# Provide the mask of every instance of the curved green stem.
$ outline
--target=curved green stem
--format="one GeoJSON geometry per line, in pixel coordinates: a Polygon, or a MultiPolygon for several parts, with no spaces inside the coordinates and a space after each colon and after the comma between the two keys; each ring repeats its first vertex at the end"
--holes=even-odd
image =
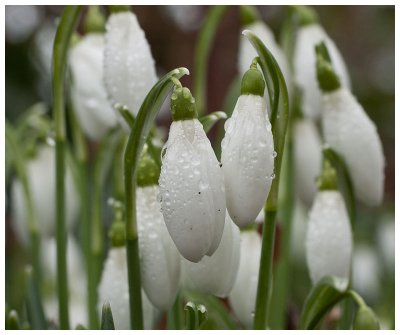
{"type": "Polygon", "coordinates": [[[272,183],[271,188],[264,208],[265,214],[265,219],[263,229],[262,246],[255,312],[254,325],[254,329],[266,329],[273,282],[272,267],[273,261],[274,239],[276,222],[275,221],[278,204],[278,199],[279,183],[281,171],[281,165],[284,151],[286,134],[289,115],[289,108],[288,93],[285,81],[282,73],[274,57],[257,36],[247,29],[243,34],[249,39],[259,56],[259,61],[268,89],[272,109],[271,114],[271,122],[276,154],[274,165],[275,178],[272,183]]]}
{"type": "Polygon", "coordinates": [[[124,154],[124,178],[125,190],[126,212],[126,241],[129,291],[131,327],[134,329],[143,329],[143,321],[141,297],[141,283],[139,258],[138,235],[136,217],[136,174],[140,156],[142,149],[156,116],[159,111],[164,100],[172,88],[174,84],[171,80],[171,77],[181,78],[184,74],[188,74],[188,69],[180,68],[170,72],[160,79],[153,87],[146,97],[140,109],[129,137],[124,154]]]}
{"type": "Polygon", "coordinates": [[[208,58],[217,28],[229,6],[210,6],[208,13],[199,35],[196,47],[194,70],[194,87],[193,92],[196,99],[197,110],[199,117],[204,115],[206,107],[206,86],[208,58]]]}
{"type": "Polygon", "coordinates": [[[78,20],[81,6],[66,6],[62,16],[56,33],[53,50],[53,76],[52,80],[53,96],[53,110],[55,122],[56,162],[56,226],[57,248],[57,266],[59,311],[60,329],[69,329],[68,294],[66,247],[67,241],[65,219],[65,185],[64,181],[65,171],[65,143],[66,139],[65,114],[64,89],[64,83],[67,61],[67,56],[70,40],[78,20]]]}

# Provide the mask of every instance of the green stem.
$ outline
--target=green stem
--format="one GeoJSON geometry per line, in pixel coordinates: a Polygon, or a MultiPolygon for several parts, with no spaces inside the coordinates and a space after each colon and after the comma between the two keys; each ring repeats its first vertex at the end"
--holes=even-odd
{"type": "Polygon", "coordinates": [[[184,327],[182,327],[183,323],[183,317],[182,312],[183,310],[181,302],[181,294],[182,293],[178,292],[175,302],[171,310],[169,311],[168,316],[167,325],[168,323],[168,330],[180,330],[184,327]]]}
{"type": "Polygon", "coordinates": [[[19,147],[16,133],[12,126],[6,121],[5,126],[6,145],[9,148],[8,153],[11,157],[13,163],[18,177],[22,185],[25,203],[27,208],[27,218],[28,216],[27,224],[30,237],[30,246],[31,250],[34,279],[36,283],[37,287],[41,287],[41,273],[40,250],[40,239],[36,211],[33,201],[30,185],[27,174],[26,167],[26,161],[22,154],[23,150],[19,147]]]}
{"type": "Polygon", "coordinates": [[[56,33],[53,50],[53,79],[52,83],[53,91],[53,110],[55,122],[56,164],[56,226],[57,248],[57,265],[58,287],[59,313],[60,329],[69,329],[68,292],[67,269],[66,251],[67,237],[65,219],[65,185],[64,181],[65,173],[65,143],[66,139],[64,89],[64,84],[67,61],[67,56],[70,40],[78,20],[81,6],[66,6],[62,16],[56,33]]]}
{"type": "Polygon", "coordinates": [[[134,329],[143,329],[143,321],[141,295],[141,286],[137,224],[136,219],[136,176],[140,155],[147,137],[164,100],[174,85],[170,77],[175,77],[179,78],[188,73],[187,69],[181,68],[170,72],[160,79],[153,87],[146,97],[140,109],[129,137],[124,154],[124,172],[126,223],[126,240],[129,290],[130,310],[131,327],[134,329]]]}
{"type": "Polygon", "coordinates": [[[217,28],[229,6],[210,6],[205,21],[202,26],[197,42],[195,55],[194,74],[194,95],[196,98],[197,111],[200,118],[206,111],[206,86],[208,63],[208,59],[211,48],[216,32],[217,28]]]}

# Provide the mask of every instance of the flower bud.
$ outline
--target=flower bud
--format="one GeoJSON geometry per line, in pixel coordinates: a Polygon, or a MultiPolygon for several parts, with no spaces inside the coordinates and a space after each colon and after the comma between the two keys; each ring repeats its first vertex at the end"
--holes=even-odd
{"type": "Polygon", "coordinates": [[[370,307],[366,306],[361,306],[358,310],[355,317],[353,327],[354,330],[379,330],[380,328],[379,322],[374,312],[370,307]]]}
{"type": "Polygon", "coordinates": [[[169,133],[169,138],[164,148],[165,152],[162,159],[162,165],[159,183],[160,187],[160,197],[162,213],[169,232],[181,255],[192,262],[199,262],[204,255],[211,256],[217,248],[222,236],[226,211],[223,176],[217,159],[201,124],[198,119],[194,118],[172,122],[169,133]]]}
{"type": "Polygon", "coordinates": [[[215,253],[211,256],[205,256],[199,263],[193,263],[184,259],[184,265],[192,283],[201,291],[221,297],[226,297],[232,289],[238,270],[240,255],[240,230],[233,222],[226,212],[224,229],[221,241],[219,246],[215,253]]]}
{"type": "Polygon", "coordinates": [[[158,185],[152,185],[144,187],[138,187],[136,195],[137,220],[139,236],[139,247],[142,284],[147,296],[154,306],[162,310],[167,310],[171,308],[176,298],[177,293],[180,286],[180,255],[169,234],[165,225],[163,217],[160,211],[160,204],[157,200],[159,189],[158,185]]]}
{"type": "MultiPolygon", "coordinates": [[[[102,306],[105,302],[109,302],[112,310],[116,330],[130,329],[130,318],[128,278],[126,248],[122,247],[110,249],[104,265],[101,281],[98,288],[98,293],[99,297],[98,302],[99,313],[101,310],[102,306]]],[[[144,325],[144,329],[152,329],[154,308],[151,304],[142,290],[142,301],[144,325]]]]}
{"type": "MultiPolygon", "coordinates": [[[[38,148],[36,157],[26,162],[26,169],[27,177],[34,206],[40,235],[44,237],[55,236],[56,201],[55,176],[55,148],[47,145],[44,145],[38,148]]],[[[26,244],[29,240],[27,227],[28,217],[28,212],[22,184],[17,178],[12,183],[11,193],[12,199],[12,214],[15,231],[20,241],[26,244]]],[[[65,178],[66,220],[66,224],[69,230],[71,230],[74,222],[76,220],[79,210],[78,198],[79,198],[70,167],[67,164],[65,178]]]]}
{"type": "Polygon", "coordinates": [[[254,230],[246,230],[241,232],[241,237],[240,260],[237,276],[233,287],[229,297],[230,304],[236,316],[239,320],[247,329],[252,329],[256,299],[261,252],[261,244],[262,246],[261,236],[254,230]]]}
{"type": "Polygon", "coordinates": [[[266,110],[266,99],[259,95],[247,94],[239,97],[231,117],[225,123],[225,136],[221,144],[222,151],[221,160],[225,183],[227,209],[232,219],[240,228],[253,222],[259,213],[264,204],[269,192],[273,177],[275,152],[271,127],[266,110]]]}
{"type": "Polygon", "coordinates": [[[344,160],[349,171],[354,188],[356,197],[367,205],[372,206],[378,205],[382,202],[384,187],[384,158],[382,144],[379,138],[375,124],[371,120],[349,90],[344,87],[338,90],[324,94],[323,103],[322,125],[325,140],[344,160]]]}
{"type": "Polygon", "coordinates": [[[303,119],[295,121],[293,128],[293,148],[295,164],[295,172],[296,192],[302,201],[309,206],[312,202],[317,191],[316,180],[320,171],[322,157],[321,152],[322,146],[321,139],[315,124],[310,118],[304,118],[303,119]]]}
{"type": "Polygon", "coordinates": [[[320,118],[322,97],[317,78],[316,67],[317,57],[315,51],[315,46],[321,42],[325,43],[331,58],[332,65],[337,74],[342,87],[350,87],[350,82],[348,72],[345,64],[340,53],[335,44],[329,37],[323,28],[317,23],[310,23],[299,28],[295,44],[293,60],[294,72],[294,80],[302,92],[302,111],[305,116],[313,118],[320,118]]]}
{"type": "MultiPolygon", "coordinates": [[[[116,102],[127,106],[132,115],[136,116],[145,97],[157,80],[154,62],[149,45],[134,13],[130,12],[117,12],[110,15],[106,25],[104,63],[104,79],[107,91],[113,106],[116,102]]],[[[121,123],[127,128],[125,121],[119,116],[121,123]]]]}
{"type": "Polygon", "coordinates": [[[76,115],[85,133],[93,140],[99,140],[115,125],[117,121],[113,110],[107,98],[106,90],[103,81],[103,64],[104,42],[104,34],[92,33],[83,37],[70,51],[70,64],[72,76],[71,96],[74,106],[76,115]]]}
{"type": "Polygon", "coordinates": [[[310,212],[306,238],[306,255],[308,268],[313,284],[315,284],[325,276],[330,275],[348,279],[350,270],[352,247],[352,232],[345,204],[341,195],[338,191],[334,190],[318,191],[310,212]]]}

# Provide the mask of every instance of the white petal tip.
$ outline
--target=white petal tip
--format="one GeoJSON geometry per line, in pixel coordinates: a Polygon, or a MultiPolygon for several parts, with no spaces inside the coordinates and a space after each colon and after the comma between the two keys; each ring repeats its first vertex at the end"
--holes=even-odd
{"type": "Polygon", "coordinates": [[[248,36],[251,32],[252,34],[251,30],[247,29],[246,29],[242,31],[242,34],[246,36],[248,36]]]}
{"type": "Polygon", "coordinates": [[[184,67],[182,67],[176,70],[178,71],[175,73],[179,74],[177,73],[183,73],[185,75],[190,75],[190,71],[186,68],[184,67]]]}

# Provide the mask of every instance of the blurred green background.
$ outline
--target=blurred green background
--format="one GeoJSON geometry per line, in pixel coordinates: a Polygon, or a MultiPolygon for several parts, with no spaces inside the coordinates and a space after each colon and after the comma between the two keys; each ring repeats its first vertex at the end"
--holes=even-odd
{"type": "MultiPolygon", "coordinates": [[[[395,154],[395,12],[394,6],[315,6],[322,25],[341,51],[350,73],[353,92],[377,126],[378,132],[383,143],[386,161],[385,178],[385,202],[381,209],[360,208],[354,235],[356,245],[366,245],[376,256],[376,273],[369,274],[376,277],[379,284],[376,294],[365,299],[376,310],[387,328],[394,327],[394,263],[383,267],[384,242],[380,241],[381,226],[388,225],[393,228],[391,237],[394,244],[395,154]]],[[[50,79],[51,49],[57,21],[63,6],[6,6],[5,37],[5,97],[5,117],[13,123],[23,111],[36,102],[43,101],[50,105],[51,100],[50,79]]],[[[182,83],[192,89],[193,68],[198,33],[208,6],[132,6],[148,39],[159,74],[181,66],[187,67],[192,74],[183,78],[182,83]]],[[[209,60],[207,91],[207,112],[222,110],[230,84],[238,72],[238,44],[241,30],[238,7],[233,5],[220,23],[209,60]]],[[[19,306],[21,298],[20,284],[12,274],[13,266],[26,257],[21,251],[10,226],[12,221],[7,215],[6,220],[6,299],[11,306],[19,306]]],[[[291,273],[290,301],[288,313],[288,327],[294,327],[297,321],[299,310],[310,287],[307,270],[303,258],[293,258],[291,273]]],[[[287,7],[283,6],[257,6],[264,20],[273,30],[278,40],[287,7]]],[[[164,126],[169,126],[170,118],[167,112],[159,121],[164,126]]],[[[217,130],[217,126],[210,134],[211,139],[215,138],[217,130]]],[[[82,32],[82,23],[78,29],[82,32]]]]}

